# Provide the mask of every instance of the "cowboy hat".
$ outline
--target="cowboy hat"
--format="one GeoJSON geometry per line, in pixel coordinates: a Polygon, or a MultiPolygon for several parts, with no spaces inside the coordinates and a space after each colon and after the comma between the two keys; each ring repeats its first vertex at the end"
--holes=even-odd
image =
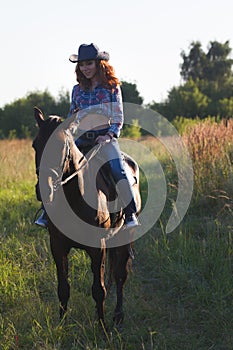
{"type": "Polygon", "coordinates": [[[75,63],[86,60],[96,60],[96,59],[100,60],[104,60],[108,61],[109,59],[109,53],[105,52],[106,51],[101,52],[98,47],[98,46],[92,43],[90,45],[84,44],[80,45],[79,49],[78,50],[78,55],[74,54],[69,57],[69,60],[73,63],[75,63]]]}

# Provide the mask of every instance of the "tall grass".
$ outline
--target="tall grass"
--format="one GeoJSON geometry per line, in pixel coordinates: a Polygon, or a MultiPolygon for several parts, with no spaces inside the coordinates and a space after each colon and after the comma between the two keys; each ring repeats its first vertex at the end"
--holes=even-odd
{"type": "Polygon", "coordinates": [[[13,183],[26,181],[30,182],[35,181],[35,174],[34,155],[32,149],[32,140],[19,140],[15,139],[13,140],[0,140],[0,168],[1,188],[7,188],[9,183],[13,183]]]}
{"type": "MultiPolygon", "coordinates": [[[[178,229],[169,236],[164,233],[164,224],[167,219],[166,214],[161,219],[147,234],[134,243],[135,257],[132,270],[126,285],[124,302],[125,320],[123,331],[119,333],[113,326],[112,318],[115,301],[115,289],[110,290],[106,303],[106,316],[110,331],[108,340],[104,341],[95,318],[95,309],[91,294],[92,276],[89,259],[83,251],[72,251],[70,258],[70,269],[71,297],[66,320],[59,322],[56,276],[56,271],[50,251],[48,232],[32,225],[34,214],[38,206],[34,192],[35,174],[33,149],[29,140],[0,141],[1,178],[0,209],[0,349],[5,350],[23,349],[28,350],[80,350],[84,349],[129,350],[232,350],[233,346],[233,297],[233,278],[232,273],[233,263],[232,221],[230,179],[232,175],[230,125],[226,130],[221,126],[204,124],[197,126],[195,133],[184,136],[193,159],[195,178],[195,196],[190,210],[178,229]],[[229,207],[224,209],[224,215],[219,215],[208,200],[207,196],[213,196],[214,190],[221,188],[225,193],[229,207]],[[217,158],[221,156],[221,168],[217,158]]],[[[157,141],[150,138],[141,142],[157,154],[164,167],[165,174],[172,179],[174,168],[166,151],[157,141]]],[[[146,182],[142,181],[142,192],[146,191],[146,182]]]]}
{"type": "Polygon", "coordinates": [[[217,204],[223,206],[227,209],[232,210],[232,205],[233,189],[232,185],[233,181],[233,118],[226,123],[225,121],[218,123],[207,120],[192,127],[188,133],[183,136],[184,141],[186,144],[190,153],[193,162],[195,185],[195,192],[198,200],[208,200],[213,205],[217,204]]]}

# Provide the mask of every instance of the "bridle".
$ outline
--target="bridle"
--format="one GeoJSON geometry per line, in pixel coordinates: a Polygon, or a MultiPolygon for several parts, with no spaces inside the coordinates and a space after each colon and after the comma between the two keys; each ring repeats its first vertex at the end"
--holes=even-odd
{"type": "MultiPolygon", "coordinates": [[[[64,175],[65,164],[71,160],[72,159],[70,143],[68,132],[65,129],[64,132],[66,134],[65,151],[65,156],[62,165],[58,167],[55,169],[51,169],[52,171],[55,170],[55,173],[57,173],[57,177],[53,182],[53,190],[56,191],[61,187],[68,182],[79,173],[80,170],[87,164],[85,163],[77,169],[77,170],[64,180],[62,182],[63,173],[64,175]]],[[[83,155],[79,161],[79,165],[84,160],[85,156],[83,155]]]]}

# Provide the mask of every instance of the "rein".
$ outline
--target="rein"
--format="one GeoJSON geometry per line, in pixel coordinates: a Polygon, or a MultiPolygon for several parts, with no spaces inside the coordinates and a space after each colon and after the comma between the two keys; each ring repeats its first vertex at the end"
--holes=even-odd
{"type": "MultiPolygon", "coordinates": [[[[62,182],[62,178],[66,161],[70,161],[72,158],[70,154],[70,150],[71,150],[70,146],[70,142],[68,137],[69,135],[66,129],[64,132],[67,136],[66,141],[66,145],[65,143],[66,149],[65,157],[62,165],[56,168],[57,169],[51,168],[47,169],[58,178],[57,179],[53,181],[53,190],[56,191],[62,186],[66,184],[76,176],[77,176],[80,171],[85,167],[87,166],[91,159],[95,157],[99,150],[102,146],[102,144],[98,144],[98,145],[92,152],[88,158],[87,159],[84,154],[79,161],[80,164],[85,158],[86,162],[82,165],[80,167],[64,180],[62,182]]],[[[41,169],[39,165],[36,169],[36,173],[37,177],[39,177],[39,173],[41,169]]]]}
{"type": "MultiPolygon", "coordinates": [[[[87,166],[91,159],[95,157],[99,150],[102,146],[102,144],[99,144],[94,150],[91,154],[90,156],[85,163],[86,164],[81,165],[77,170],[64,180],[62,182],[60,178],[55,181],[54,184],[54,191],[56,191],[59,187],[64,185],[66,184],[78,174],[83,168],[87,166]]],[[[70,149],[69,145],[69,141],[67,138],[67,152],[66,157],[64,161],[65,164],[66,160],[69,160],[70,154],[69,155],[70,149]]],[[[86,158],[83,154],[83,156],[80,160],[79,163],[80,163],[86,158]]],[[[61,177],[63,175],[63,171],[62,170],[62,174],[61,177]]]]}
{"type": "MultiPolygon", "coordinates": [[[[79,168],[67,178],[65,180],[61,181],[60,180],[60,185],[62,186],[69,182],[72,178],[76,176],[79,172],[83,168],[88,164],[86,163],[79,168]]],[[[84,155],[80,160],[80,164],[82,162],[85,157],[84,155]]]]}

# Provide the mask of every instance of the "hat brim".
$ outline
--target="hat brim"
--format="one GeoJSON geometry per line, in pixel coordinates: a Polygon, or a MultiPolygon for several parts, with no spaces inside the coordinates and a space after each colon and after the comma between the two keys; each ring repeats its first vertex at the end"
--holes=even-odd
{"type": "Polygon", "coordinates": [[[73,63],[77,63],[78,61],[78,55],[74,54],[73,54],[69,57],[69,61],[73,63]]]}
{"type": "Polygon", "coordinates": [[[96,60],[94,59],[100,60],[104,60],[108,61],[110,57],[108,52],[103,51],[105,52],[99,52],[96,58],[87,58],[79,59],[78,56],[79,55],[73,54],[69,57],[69,61],[73,63],[76,63],[81,61],[90,60],[96,60]]]}

